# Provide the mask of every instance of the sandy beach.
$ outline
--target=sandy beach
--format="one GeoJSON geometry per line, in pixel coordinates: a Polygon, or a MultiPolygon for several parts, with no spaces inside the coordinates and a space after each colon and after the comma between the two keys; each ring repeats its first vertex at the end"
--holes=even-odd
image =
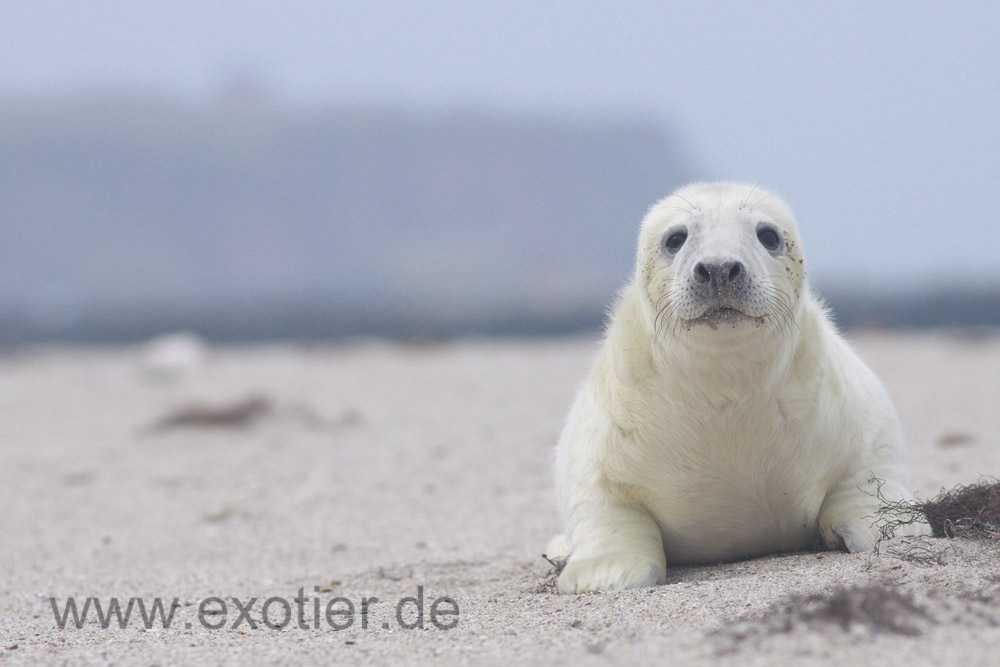
{"type": "MultiPolygon", "coordinates": [[[[414,344],[364,340],[325,345],[278,344],[210,348],[167,363],[152,357],[148,346],[24,348],[0,354],[0,664],[519,663],[628,664],[995,664],[1000,638],[1000,544],[962,539],[890,540],[874,554],[802,552],[709,566],[668,568],[668,583],[653,589],[572,596],[554,594],[552,568],[541,556],[549,538],[560,530],[552,485],[552,451],[574,392],[597,348],[593,338],[542,340],[477,340],[414,344]],[[101,627],[94,600],[105,610],[112,597],[134,606],[128,625],[101,627]],[[137,604],[175,609],[170,626],[144,627],[137,604]],[[76,626],[66,606],[71,599],[81,612],[90,597],[89,615],[76,626]]],[[[913,489],[920,498],[1000,473],[1000,337],[945,332],[912,334],[855,331],[848,336],[889,389],[907,433],[913,489]]]]}

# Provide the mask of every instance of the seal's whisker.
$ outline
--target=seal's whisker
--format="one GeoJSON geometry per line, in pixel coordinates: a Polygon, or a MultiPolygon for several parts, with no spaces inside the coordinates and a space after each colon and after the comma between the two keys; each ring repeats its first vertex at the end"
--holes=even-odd
{"type": "Polygon", "coordinates": [[[768,192],[757,201],[750,209],[751,213],[764,201],[768,198],[774,194],[772,192],[768,192]]]}
{"type": "Polygon", "coordinates": [[[700,206],[695,205],[689,200],[683,196],[678,193],[674,193],[674,197],[675,196],[688,204],[691,208],[691,212],[696,210],[700,210],[700,206]]]}
{"type": "Polygon", "coordinates": [[[793,311],[790,304],[787,293],[780,289],[772,285],[766,285],[762,288],[768,296],[772,308],[775,312],[776,318],[783,332],[788,324],[788,332],[791,333],[793,327],[797,328],[793,311]]]}
{"type": "MultiPolygon", "coordinates": [[[[661,334],[668,334],[671,339],[676,335],[676,317],[674,317],[676,310],[676,305],[674,301],[670,300],[659,310],[654,327],[654,339],[660,340],[661,334]],[[667,326],[672,322],[672,325],[667,326]]],[[[669,293],[663,296],[671,296],[669,293]]],[[[658,302],[663,300],[662,296],[658,302]]]]}

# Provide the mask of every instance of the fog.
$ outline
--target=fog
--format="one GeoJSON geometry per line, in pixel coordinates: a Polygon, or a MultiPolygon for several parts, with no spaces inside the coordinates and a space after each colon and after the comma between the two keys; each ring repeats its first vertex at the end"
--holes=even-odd
{"type": "Polygon", "coordinates": [[[294,304],[325,303],[341,309],[310,324],[315,335],[349,332],[344,317],[369,322],[357,330],[457,327],[532,331],[592,323],[630,269],[631,250],[641,213],[659,196],[691,179],[742,179],[773,188],[789,201],[800,220],[813,284],[849,309],[849,300],[897,304],[892,322],[935,323],[922,294],[975,293],[970,309],[984,321],[1000,319],[990,295],[1000,283],[996,174],[1000,172],[1000,88],[994,84],[1000,59],[1000,10],[997,6],[774,2],[758,8],[736,3],[530,3],[276,2],[7,2],[0,34],[0,311],[22,322],[4,337],[65,336],[118,319],[118,336],[204,323],[221,303],[244,303],[248,311],[297,312],[294,304]]]}

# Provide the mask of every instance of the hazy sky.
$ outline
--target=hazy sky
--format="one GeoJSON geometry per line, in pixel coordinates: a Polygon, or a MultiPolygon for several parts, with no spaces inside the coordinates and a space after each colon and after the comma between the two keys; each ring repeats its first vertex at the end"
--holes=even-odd
{"type": "Polygon", "coordinates": [[[946,273],[954,280],[1000,278],[1000,3],[836,2],[612,2],[509,0],[504,2],[262,1],[99,1],[5,0],[0,28],[0,94],[6,97],[102,87],[205,98],[233,73],[249,72],[265,80],[281,103],[298,106],[367,103],[572,115],[638,116],[661,122],[684,146],[706,176],[756,181],[779,190],[798,213],[814,275],[894,284],[946,273]]]}

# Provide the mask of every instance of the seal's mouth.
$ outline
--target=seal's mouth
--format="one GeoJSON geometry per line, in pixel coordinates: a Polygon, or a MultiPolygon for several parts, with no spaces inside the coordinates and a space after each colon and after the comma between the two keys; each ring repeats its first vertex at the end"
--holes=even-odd
{"type": "Polygon", "coordinates": [[[709,317],[714,319],[719,318],[727,319],[734,317],[741,317],[745,314],[739,309],[727,306],[710,309],[703,314],[702,317],[709,317]]]}
{"type": "Polygon", "coordinates": [[[720,324],[728,323],[735,326],[744,321],[754,320],[758,319],[737,308],[730,306],[719,306],[710,308],[698,317],[688,321],[692,324],[701,325],[706,325],[715,330],[720,324]]]}
{"type": "Polygon", "coordinates": [[[722,306],[709,309],[693,321],[699,322],[718,321],[727,321],[739,319],[746,317],[744,312],[736,308],[729,306],[722,306]]]}

